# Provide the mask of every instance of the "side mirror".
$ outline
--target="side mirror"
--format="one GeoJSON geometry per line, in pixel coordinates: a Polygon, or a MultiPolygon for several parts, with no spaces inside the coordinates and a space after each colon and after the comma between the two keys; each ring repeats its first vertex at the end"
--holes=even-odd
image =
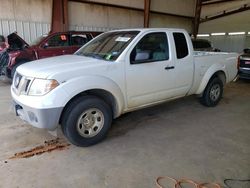
{"type": "Polygon", "coordinates": [[[135,64],[146,63],[150,61],[150,52],[148,51],[142,51],[136,52],[135,48],[131,53],[130,56],[130,62],[131,64],[135,64]]]}
{"type": "Polygon", "coordinates": [[[135,60],[136,61],[141,61],[148,60],[150,55],[149,52],[147,52],[143,51],[145,52],[140,52],[136,53],[135,60]]]}

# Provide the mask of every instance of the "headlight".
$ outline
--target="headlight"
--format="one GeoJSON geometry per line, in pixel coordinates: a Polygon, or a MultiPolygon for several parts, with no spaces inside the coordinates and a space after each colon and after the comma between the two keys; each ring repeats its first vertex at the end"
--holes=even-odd
{"type": "Polygon", "coordinates": [[[34,79],[30,87],[28,94],[29,95],[39,96],[47,94],[49,92],[58,86],[59,84],[56,80],[52,80],[38,79],[34,79]]]}

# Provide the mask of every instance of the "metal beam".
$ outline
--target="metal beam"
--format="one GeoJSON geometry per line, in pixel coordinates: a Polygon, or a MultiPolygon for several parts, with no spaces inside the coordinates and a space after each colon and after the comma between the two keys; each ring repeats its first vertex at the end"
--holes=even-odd
{"type": "Polygon", "coordinates": [[[228,11],[224,10],[223,13],[213,16],[202,18],[204,19],[200,19],[200,23],[206,22],[209,21],[220,18],[234,14],[249,10],[250,10],[250,6],[246,5],[243,5],[245,6],[238,9],[230,11],[228,11]]]}
{"type": "Polygon", "coordinates": [[[169,13],[162,12],[151,10],[150,13],[158,14],[161,15],[172,16],[181,18],[190,19],[194,19],[194,17],[192,16],[188,16],[180,15],[169,13]]]}
{"type": "Polygon", "coordinates": [[[148,28],[149,27],[149,23],[150,17],[149,19],[150,13],[150,8],[151,0],[144,0],[144,28],[148,28]]]}
{"type": "Polygon", "coordinates": [[[235,1],[242,1],[240,0],[221,0],[213,1],[207,0],[209,1],[203,1],[202,4],[203,6],[208,5],[217,4],[230,2],[235,1]]]}
{"type": "Polygon", "coordinates": [[[200,21],[200,18],[202,6],[202,0],[197,0],[196,2],[195,17],[193,23],[193,33],[195,39],[198,33],[200,21]]]}
{"type": "Polygon", "coordinates": [[[53,0],[52,11],[52,21],[50,34],[51,33],[65,31],[69,30],[68,29],[68,0],[53,0]]]}
{"type": "MultiPolygon", "coordinates": [[[[140,8],[132,7],[121,5],[119,5],[108,3],[99,2],[86,0],[69,0],[67,1],[76,2],[89,4],[105,6],[107,7],[118,8],[129,10],[132,10],[137,11],[144,12],[144,9],[140,8]]],[[[152,11],[151,9],[150,13],[158,14],[162,15],[173,16],[183,18],[192,19],[195,17],[190,16],[186,16],[175,14],[168,13],[157,11],[152,11]]]]}

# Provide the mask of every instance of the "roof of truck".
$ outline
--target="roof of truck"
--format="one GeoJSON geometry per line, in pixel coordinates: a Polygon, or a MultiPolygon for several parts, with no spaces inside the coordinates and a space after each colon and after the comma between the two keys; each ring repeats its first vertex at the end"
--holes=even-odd
{"type": "Polygon", "coordinates": [[[184,32],[188,32],[184,29],[176,28],[130,28],[126,29],[122,29],[112,30],[108,32],[121,31],[146,31],[144,32],[149,31],[175,31],[184,32]]]}

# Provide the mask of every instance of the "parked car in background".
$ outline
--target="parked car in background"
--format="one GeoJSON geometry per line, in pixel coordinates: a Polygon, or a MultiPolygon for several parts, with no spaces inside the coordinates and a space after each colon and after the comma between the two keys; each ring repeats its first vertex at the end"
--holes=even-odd
{"type": "Polygon", "coordinates": [[[16,68],[20,65],[30,61],[49,57],[63,55],[68,54],[72,54],[82,46],[92,39],[92,38],[101,33],[101,32],[72,31],[71,31],[66,32],[59,32],[41,36],[31,43],[30,45],[26,42],[19,36],[15,33],[10,34],[8,37],[8,41],[9,47],[5,53],[0,56],[1,61],[0,64],[6,64],[5,68],[1,71],[9,78],[13,78],[16,68]]]}
{"type": "Polygon", "coordinates": [[[239,56],[238,63],[238,74],[240,78],[245,79],[250,79],[250,48],[246,49],[244,49],[244,53],[243,54],[239,56]]]}
{"type": "Polygon", "coordinates": [[[213,51],[218,52],[221,50],[214,48],[213,47],[210,41],[209,41],[205,39],[192,39],[192,41],[193,47],[195,51],[213,51]]]}

